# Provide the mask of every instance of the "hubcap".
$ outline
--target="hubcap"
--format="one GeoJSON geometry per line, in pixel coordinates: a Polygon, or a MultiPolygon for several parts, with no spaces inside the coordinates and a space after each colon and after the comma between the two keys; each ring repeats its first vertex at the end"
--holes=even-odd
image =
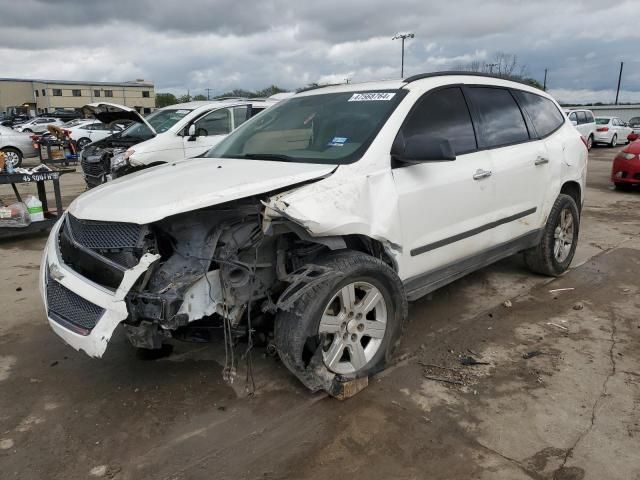
{"type": "Polygon", "coordinates": [[[19,163],[19,157],[17,153],[12,151],[6,151],[8,152],[3,152],[5,153],[5,157],[6,163],[12,164],[10,165],[14,167],[19,163]]]}
{"type": "Polygon", "coordinates": [[[561,263],[565,261],[569,255],[573,244],[574,228],[574,221],[571,212],[568,208],[564,208],[560,214],[559,222],[555,229],[554,236],[555,240],[554,245],[554,256],[557,262],[561,263]]]}
{"type": "Polygon", "coordinates": [[[326,337],[323,346],[323,359],[326,367],[333,372],[339,374],[347,374],[354,373],[362,369],[374,356],[378,351],[382,343],[387,328],[387,310],[384,298],[380,290],[371,284],[364,282],[354,282],[343,287],[334,295],[325,308],[319,326],[319,333],[325,333],[326,337]]]}
{"type": "Polygon", "coordinates": [[[614,137],[612,139],[612,146],[616,146],[617,142],[617,138],[614,134],[614,137]]]}

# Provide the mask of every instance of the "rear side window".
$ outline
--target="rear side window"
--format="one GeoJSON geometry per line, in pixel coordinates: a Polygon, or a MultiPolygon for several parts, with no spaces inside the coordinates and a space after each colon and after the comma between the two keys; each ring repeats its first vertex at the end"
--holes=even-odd
{"type": "MultiPolygon", "coordinates": [[[[550,134],[558,128],[564,123],[564,118],[553,101],[545,97],[527,92],[517,91],[516,94],[520,102],[529,115],[539,137],[545,137],[550,134]]],[[[582,123],[580,114],[584,115],[584,112],[576,112],[578,123],[582,123]]]]}
{"type": "Polygon", "coordinates": [[[470,87],[469,91],[472,102],[477,109],[480,117],[480,130],[484,145],[489,148],[498,147],[528,141],[529,135],[524,118],[515,100],[509,90],[500,88],[476,87],[470,87]]]}
{"type": "Polygon", "coordinates": [[[577,112],[578,124],[586,124],[587,122],[587,117],[585,112],[581,111],[579,112],[577,112]]]}
{"type": "Polygon", "coordinates": [[[419,101],[402,128],[402,133],[406,139],[415,135],[424,135],[435,138],[448,139],[456,155],[468,153],[477,149],[476,139],[468,108],[460,88],[455,87],[440,90],[427,94],[419,101]]]}

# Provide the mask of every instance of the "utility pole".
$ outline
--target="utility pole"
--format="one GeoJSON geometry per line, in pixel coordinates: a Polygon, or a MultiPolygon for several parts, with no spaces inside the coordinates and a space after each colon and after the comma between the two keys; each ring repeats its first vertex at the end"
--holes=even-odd
{"type": "Polygon", "coordinates": [[[621,84],[621,80],[623,69],[624,62],[620,62],[620,66],[618,82],[617,87],[615,102],[615,105],[618,105],[618,101],[621,84]]]}
{"type": "Polygon", "coordinates": [[[392,40],[401,39],[402,43],[401,64],[401,78],[405,77],[404,76],[404,54],[405,40],[408,38],[413,38],[416,36],[412,33],[409,32],[405,33],[397,33],[392,39],[392,40]]]}
{"type": "Polygon", "coordinates": [[[547,74],[548,70],[549,69],[545,68],[544,73],[543,90],[544,91],[546,91],[547,81],[547,74]]]}
{"type": "Polygon", "coordinates": [[[210,91],[214,89],[209,88],[205,88],[205,89],[207,93],[207,100],[210,100],[210,91]]]}

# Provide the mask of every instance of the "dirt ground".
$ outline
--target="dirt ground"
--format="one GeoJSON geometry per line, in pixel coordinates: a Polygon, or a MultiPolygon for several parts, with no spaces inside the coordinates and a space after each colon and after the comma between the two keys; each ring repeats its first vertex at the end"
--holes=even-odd
{"type": "MultiPolygon", "coordinates": [[[[608,178],[614,149],[595,148],[590,156],[587,198],[582,220],[579,249],[572,270],[555,281],[528,273],[519,257],[510,259],[461,279],[410,306],[410,321],[396,364],[371,381],[369,388],[345,402],[306,392],[278,361],[259,348],[252,352],[257,393],[246,396],[244,345],[238,346],[238,374],[233,385],[224,384],[221,374],[224,352],[220,344],[209,345],[176,343],[173,356],[155,361],[140,361],[121,335],[115,337],[104,359],[93,360],[63,344],[48,328],[37,289],[37,275],[44,235],[0,244],[0,479],[270,479],[321,479],[343,477],[378,479],[555,479],[640,480],[640,259],[640,191],[622,192],[611,190],[608,178]],[[460,357],[471,355],[487,365],[461,366],[460,357]]],[[[84,189],[79,173],[63,176],[64,200],[66,204],[84,189]]],[[[0,196],[8,198],[10,191],[0,189],[0,196]]]]}

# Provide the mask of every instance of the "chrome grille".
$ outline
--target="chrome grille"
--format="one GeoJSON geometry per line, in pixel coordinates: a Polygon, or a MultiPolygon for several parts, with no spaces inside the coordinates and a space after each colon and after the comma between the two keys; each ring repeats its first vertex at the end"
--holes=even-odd
{"type": "Polygon", "coordinates": [[[90,330],[94,328],[98,321],[104,313],[104,309],[86,300],[65,287],[50,277],[49,277],[46,289],[47,301],[49,316],[55,320],[60,319],[84,330],[90,330]]]}

